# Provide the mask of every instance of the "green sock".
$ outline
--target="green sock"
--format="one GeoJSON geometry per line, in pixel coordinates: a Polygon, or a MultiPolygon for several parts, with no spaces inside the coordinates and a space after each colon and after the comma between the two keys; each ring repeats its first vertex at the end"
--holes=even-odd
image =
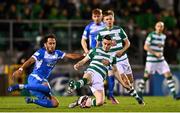
{"type": "Polygon", "coordinates": [[[143,77],[144,82],[145,82],[150,78],[147,77],[143,77]]]}
{"type": "Polygon", "coordinates": [[[175,87],[175,82],[172,77],[172,76],[166,78],[167,80],[168,88],[169,86],[171,94],[175,97],[176,96],[175,87]]]}
{"type": "Polygon", "coordinates": [[[95,98],[91,100],[91,104],[92,106],[96,106],[96,99],[95,98]]]}
{"type": "Polygon", "coordinates": [[[140,88],[138,90],[143,93],[145,88],[146,82],[149,78],[147,77],[143,77],[143,78],[140,82],[138,86],[140,88]]]}
{"type": "Polygon", "coordinates": [[[85,78],[83,78],[79,80],[75,83],[76,89],[78,89],[86,85],[87,83],[87,79],[85,78]]]}

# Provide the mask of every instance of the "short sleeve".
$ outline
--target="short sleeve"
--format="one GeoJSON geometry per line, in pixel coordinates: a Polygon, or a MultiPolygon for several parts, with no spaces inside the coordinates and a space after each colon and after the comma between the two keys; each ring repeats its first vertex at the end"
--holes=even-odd
{"type": "Polygon", "coordinates": [[[44,52],[43,49],[40,49],[38,50],[31,56],[37,60],[39,60],[43,59],[44,54],[45,50],[44,52]]]}
{"type": "Polygon", "coordinates": [[[96,48],[92,49],[91,49],[88,55],[89,59],[91,59],[92,60],[96,52],[96,48]]]}
{"type": "Polygon", "coordinates": [[[63,52],[60,50],[56,50],[56,52],[58,55],[58,59],[63,59],[65,55],[65,52],[63,52]]]}
{"type": "Polygon", "coordinates": [[[100,35],[100,34],[99,32],[96,38],[96,40],[101,42],[103,37],[100,35]]]}
{"type": "Polygon", "coordinates": [[[117,61],[116,57],[113,57],[112,64],[113,65],[117,63],[117,61]]]}
{"type": "Polygon", "coordinates": [[[151,35],[152,34],[149,34],[146,39],[145,43],[148,44],[152,43],[151,42],[151,38],[152,40],[151,35]]]}
{"type": "Polygon", "coordinates": [[[123,40],[127,39],[128,38],[127,35],[123,29],[121,27],[121,30],[120,35],[123,40]]]}
{"type": "Polygon", "coordinates": [[[82,37],[83,38],[88,39],[89,38],[89,34],[91,33],[89,33],[90,31],[89,27],[90,29],[89,25],[87,25],[84,30],[82,37]]]}

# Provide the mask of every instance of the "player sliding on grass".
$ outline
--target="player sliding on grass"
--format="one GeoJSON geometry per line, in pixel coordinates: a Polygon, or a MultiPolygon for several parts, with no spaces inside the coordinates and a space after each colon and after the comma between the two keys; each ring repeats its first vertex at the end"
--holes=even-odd
{"type": "MultiPolygon", "coordinates": [[[[116,64],[116,59],[109,50],[110,50],[112,44],[112,40],[110,36],[108,35],[107,35],[103,37],[102,42],[102,47],[95,48],[91,50],[87,56],[76,64],[74,66],[75,69],[77,70],[87,62],[90,60],[92,60],[91,61],[88,67],[83,76],[83,78],[76,82],[73,80],[72,79],[69,83],[69,91],[71,91],[71,92],[76,89],[78,89],[82,87],[87,84],[89,85],[92,92],[95,97],[95,98],[90,101],[91,102],[87,101],[87,106],[85,107],[95,106],[99,106],[104,104],[105,97],[104,88],[104,84],[103,82],[105,78],[107,75],[109,67],[113,67],[114,70],[116,70],[117,69],[116,64]]],[[[118,80],[121,82],[123,86],[130,90],[131,88],[131,86],[129,81],[127,77],[126,76],[126,81],[122,82],[121,77],[122,76],[118,76],[118,80]]],[[[72,108],[78,105],[78,101],[80,100],[77,100],[69,105],[70,108],[72,108]]],[[[143,103],[143,101],[141,98],[137,98],[140,103],[143,103]]],[[[118,71],[116,71],[118,75],[118,71]]],[[[125,80],[125,77],[124,78],[125,80]]]]}
{"type": "Polygon", "coordinates": [[[56,97],[51,95],[51,89],[47,80],[48,76],[49,77],[52,70],[57,63],[58,60],[65,58],[76,59],[81,57],[81,55],[77,54],[75,54],[65,53],[60,50],[55,50],[56,46],[56,39],[55,35],[52,34],[45,37],[43,41],[44,43],[44,47],[35,52],[19,69],[13,73],[13,77],[19,76],[22,75],[23,71],[24,70],[28,67],[34,63],[35,63],[34,69],[33,70],[31,74],[29,75],[28,80],[28,84],[19,84],[11,86],[8,89],[9,92],[13,92],[12,91],[25,89],[31,91],[29,92],[37,98],[35,99],[33,99],[29,97],[26,98],[26,102],[29,103],[34,103],[41,106],[49,108],[53,108],[58,106],[59,104],[59,103],[56,97]]]}
{"type": "Polygon", "coordinates": [[[180,97],[177,97],[175,89],[175,81],[173,80],[172,73],[171,74],[170,69],[163,55],[163,53],[165,42],[166,36],[167,35],[163,34],[164,27],[164,23],[160,21],[156,23],[155,27],[155,31],[151,32],[147,37],[145,43],[144,48],[147,52],[146,63],[144,76],[140,83],[139,84],[139,92],[142,96],[143,91],[144,93],[144,88],[147,80],[148,80],[150,75],[154,74],[156,72],[164,75],[167,81],[168,86],[170,89],[171,95],[172,93],[173,98],[177,100],[180,99],[180,97]]]}
{"type": "MultiPolygon", "coordinates": [[[[119,73],[117,76],[116,73],[112,70],[108,70],[110,75],[115,75],[116,77],[117,78],[122,77],[122,79],[125,83],[127,78],[127,77],[130,82],[131,86],[131,88],[126,88],[129,94],[135,98],[138,102],[140,104],[145,104],[139,97],[136,91],[133,86],[133,81],[134,83],[131,67],[129,63],[128,57],[126,53],[126,52],[130,46],[130,43],[128,37],[125,32],[121,27],[114,25],[115,18],[114,17],[114,13],[112,10],[108,10],[103,13],[103,20],[106,25],[106,27],[100,31],[97,37],[97,46],[99,46],[100,42],[101,42],[103,37],[106,35],[110,35],[112,38],[112,46],[110,50],[111,54],[111,55],[115,55],[117,60],[117,64],[116,65],[119,73]]],[[[118,80],[119,82],[119,79],[118,80]]]]}
{"type": "MultiPolygon", "coordinates": [[[[90,48],[91,49],[92,49],[96,47],[96,38],[100,30],[104,29],[105,27],[104,21],[103,23],[102,20],[102,16],[103,18],[102,11],[102,10],[97,8],[97,9],[92,10],[92,22],[89,23],[85,28],[82,36],[81,43],[83,49],[86,55],[87,54],[88,54],[90,48]],[[89,43],[89,49],[88,48],[87,39],[89,43]]],[[[115,84],[114,77],[113,75],[109,75],[108,77],[107,75],[108,89],[108,96],[107,96],[110,101],[111,99],[112,104],[117,104],[119,103],[117,99],[116,100],[113,94],[114,84],[115,84]]]]}

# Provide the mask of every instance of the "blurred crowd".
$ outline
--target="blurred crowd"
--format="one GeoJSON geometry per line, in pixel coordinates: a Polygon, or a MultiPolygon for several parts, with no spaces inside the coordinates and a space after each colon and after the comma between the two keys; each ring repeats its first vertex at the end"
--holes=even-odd
{"type": "Polygon", "coordinates": [[[168,35],[167,42],[165,49],[165,54],[168,62],[172,64],[176,64],[178,63],[180,43],[180,16],[179,18],[180,10],[180,0],[0,0],[0,20],[19,20],[17,21],[24,20],[38,20],[42,19],[55,20],[69,20],[73,19],[74,20],[87,20],[91,19],[91,13],[92,9],[97,8],[101,8],[103,11],[109,9],[113,9],[116,15],[116,19],[122,21],[130,39],[133,43],[132,48],[135,47],[135,48],[139,46],[139,41],[136,39],[146,35],[154,29],[154,25],[158,20],[162,20],[165,23],[166,29],[165,33],[168,35]]]}
{"type": "Polygon", "coordinates": [[[92,9],[96,8],[100,8],[104,10],[110,9],[114,10],[117,18],[120,19],[125,19],[127,22],[131,19],[135,20],[137,24],[141,27],[145,29],[150,27],[154,25],[154,21],[162,19],[166,24],[166,26],[170,29],[174,28],[178,24],[179,24],[178,20],[179,16],[179,0],[124,0],[0,0],[0,19],[19,19],[17,20],[24,19],[56,19],[54,20],[63,19],[90,19],[91,17],[91,13],[92,9]]]}

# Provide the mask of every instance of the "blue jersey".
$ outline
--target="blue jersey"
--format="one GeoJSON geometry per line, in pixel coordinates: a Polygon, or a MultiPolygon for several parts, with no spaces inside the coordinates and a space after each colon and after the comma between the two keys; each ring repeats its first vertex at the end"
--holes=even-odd
{"type": "Polygon", "coordinates": [[[97,47],[96,46],[96,38],[100,30],[103,30],[101,29],[105,28],[105,24],[102,22],[98,24],[97,24],[93,22],[92,22],[86,26],[84,31],[83,34],[82,38],[88,39],[89,41],[89,45],[90,49],[97,47]]]}
{"type": "Polygon", "coordinates": [[[65,55],[65,53],[59,50],[55,50],[53,53],[49,54],[46,50],[45,48],[42,48],[38,50],[31,56],[36,60],[35,63],[35,64],[32,74],[36,74],[42,79],[44,79],[48,78],[52,70],[56,64],[58,60],[63,58],[65,55]]]}

